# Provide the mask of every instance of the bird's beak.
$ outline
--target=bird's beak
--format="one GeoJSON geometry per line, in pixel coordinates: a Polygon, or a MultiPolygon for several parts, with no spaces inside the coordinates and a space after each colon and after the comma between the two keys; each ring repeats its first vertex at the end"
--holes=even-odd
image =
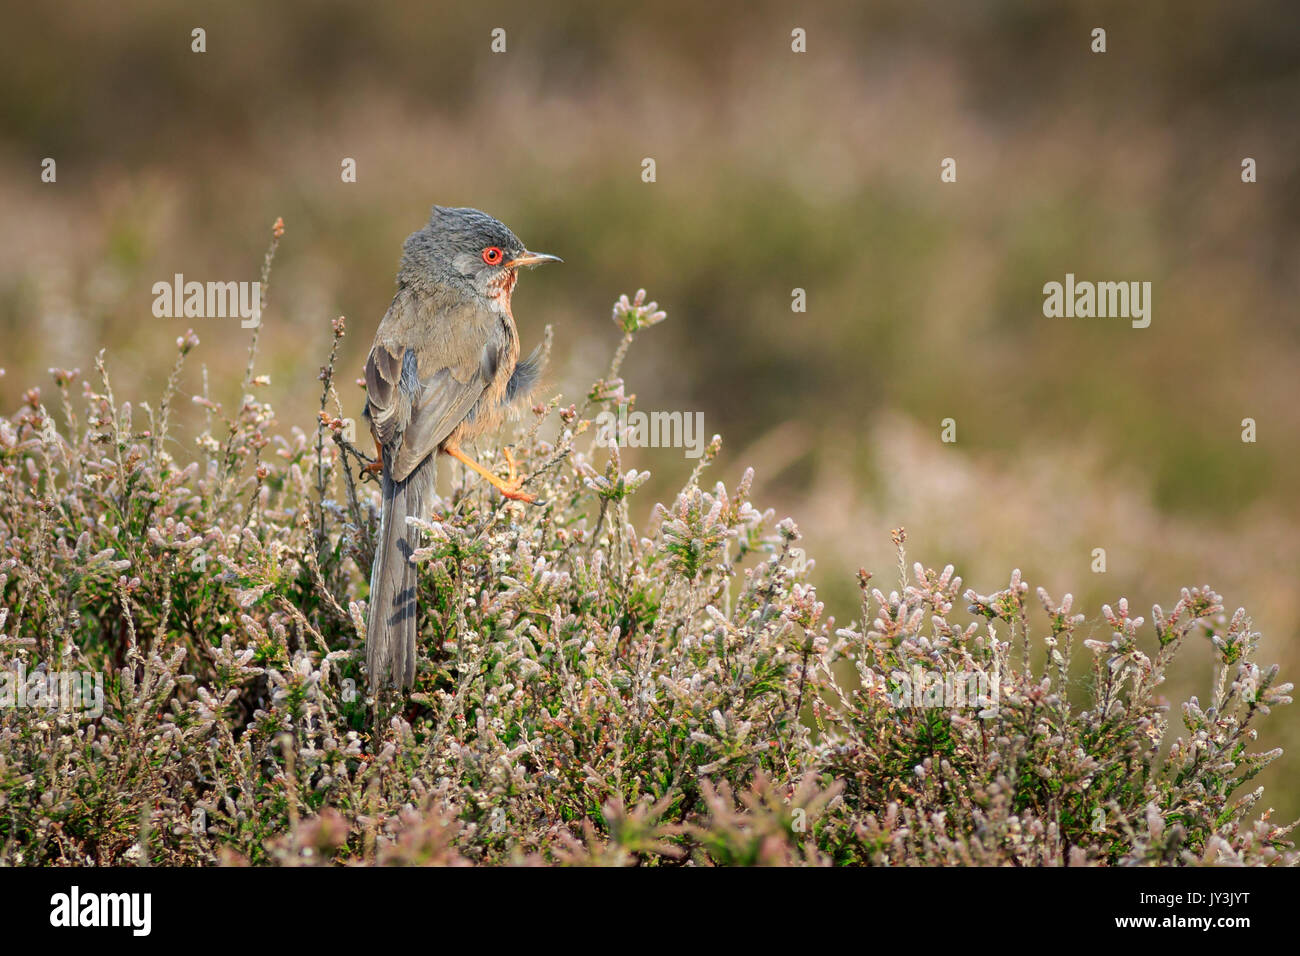
{"type": "Polygon", "coordinates": [[[505,268],[516,268],[522,266],[532,266],[546,262],[560,262],[564,261],[560,257],[548,254],[525,251],[520,255],[505,263],[505,268]]]}

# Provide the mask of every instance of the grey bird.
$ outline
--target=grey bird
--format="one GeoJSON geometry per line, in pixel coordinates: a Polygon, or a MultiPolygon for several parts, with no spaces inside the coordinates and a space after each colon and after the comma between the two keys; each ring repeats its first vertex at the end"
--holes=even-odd
{"type": "Polygon", "coordinates": [[[381,474],[382,518],[371,577],[366,655],[369,682],[373,691],[388,686],[404,689],[413,685],[416,670],[417,570],[410,562],[415,531],[406,524],[409,517],[426,518],[435,493],[436,462],[440,452],[456,458],[491,482],[507,498],[535,504],[535,497],[522,491],[513,456],[506,449],[509,477],[501,479],[463,453],[460,444],[499,427],[510,412],[526,402],[540,372],[539,351],[519,362],[519,341],[510,301],[520,267],[561,260],[556,256],[530,252],[504,224],[477,209],[434,207],[429,223],[406,239],[397,277],[398,290],[378,328],[365,368],[367,406],[364,413],[379,451],[376,465],[381,474]]]}

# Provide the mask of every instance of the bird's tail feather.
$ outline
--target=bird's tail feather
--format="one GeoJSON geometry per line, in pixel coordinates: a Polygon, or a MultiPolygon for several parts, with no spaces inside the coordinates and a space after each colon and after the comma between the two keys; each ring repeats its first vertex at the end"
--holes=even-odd
{"type": "Polygon", "coordinates": [[[414,531],[407,524],[407,517],[425,518],[434,493],[436,469],[436,453],[427,458],[404,481],[395,481],[386,466],[381,478],[382,510],[381,525],[372,569],[366,649],[367,669],[372,690],[391,685],[403,690],[413,685],[416,665],[417,605],[417,568],[408,561],[414,549],[414,531]]]}

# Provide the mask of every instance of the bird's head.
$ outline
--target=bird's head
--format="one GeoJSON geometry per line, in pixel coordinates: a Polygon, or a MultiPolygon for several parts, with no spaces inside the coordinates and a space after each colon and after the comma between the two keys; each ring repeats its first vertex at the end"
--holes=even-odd
{"type": "Polygon", "coordinates": [[[417,284],[429,282],[453,286],[507,307],[520,267],[561,260],[553,255],[530,252],[508,227],[496,219],[476,209],[434,206],[428,225],[410,236],[405,243],[399,281],[417,284]]]}

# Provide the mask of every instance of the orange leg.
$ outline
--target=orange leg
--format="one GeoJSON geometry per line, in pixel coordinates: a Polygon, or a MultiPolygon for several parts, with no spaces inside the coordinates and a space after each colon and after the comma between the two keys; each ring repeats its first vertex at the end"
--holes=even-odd
{"type": "Polygon", "coordinates": [[[523,478],[518,475],[515,459],[508,446],[504,451],[509,468],[509,476],[505,479],[500,478],[468,456],[455,444],[443,445],[442,451],[461,462],[482,476],[501,492],[504,498],[531,503],[537,503],[536,497],[521,490],[523,478]]]}

